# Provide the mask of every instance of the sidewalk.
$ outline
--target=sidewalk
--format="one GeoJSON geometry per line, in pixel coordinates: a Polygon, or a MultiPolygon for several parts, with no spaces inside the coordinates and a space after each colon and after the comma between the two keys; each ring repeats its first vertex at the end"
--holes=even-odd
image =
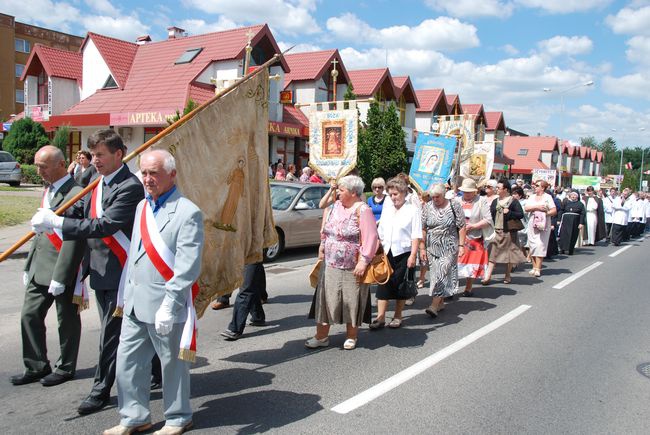
{"type": "MultiPolygon", "coordinates": [[[[31,231],[31,227],[29,221],[17,225],[0,228],[0,252],[4,252],[24,236],[31,231]]],[[[30,247],[31,241],[29,241],[16,250],[9,258],[17,258],[26,256],[30,247]]]]}

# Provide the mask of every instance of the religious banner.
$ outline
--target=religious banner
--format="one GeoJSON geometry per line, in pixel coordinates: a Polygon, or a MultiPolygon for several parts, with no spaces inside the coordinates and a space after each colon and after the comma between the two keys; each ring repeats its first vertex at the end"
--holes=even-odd
{"type": "Polygon", "coordinates": [[[241,285],[244,265],[262,261],[262,249],[277,242],[271,208],[268,181],[268,97],[269,78],[268,71],[263,71],[212,103],[185,123],[157,142],[154,147],[168,150],[175,156],[178,173],[176,181],[181,192],[200,207],[203,213],[205,238],[201,275],[198,282],[200,291],[195,301],[195,308],[199,318],[216,295],[230,293],[241,285]]]}
{"type": "Polygon", "coordinates": [[[490,178],[493,169],[494,159],[494,154],[495,146],[494,142],[474,142],[472,153],[465,160],[461,159],[460,175],[464,178],[471,178],[479,184],[482,181],[490,178]]]}
{"type": "Polygon", "coordinates": [[[553,188],[555,187],[557,176],[557,171],[549,169],[532,169],[532,181],[544,180],[553,188]]]}
{"type": "Polygon", "coordinates": [[[345,102],[351,104],[347,110],[337,104],[337,110],[328,110],[327,104],[323,105],[312,105],[309,118],[309,166],[317,172],[325,180],[337,179],[347,174],[357,166],[357,145],[358,113],[354,102],[345,102]]]}
{"type": "Polygon", "coordinates": [[[475,115],[465,114],[463,115],[457,115],[441,116],[437,117],[437,132],[442,135],[451,136],[456,136],[460,138],[459,143],[461,148],[460,161],[461,163],[469,159],[474,150],[475,130],[475,115]]]}
{"type": "Polygon", "coordinates": [[[583,190],[590,186],[594,187],[594,189],[599,190],[600,186],[601,177],[597,176],[582,176],[574,175],[572,178],[572,188],[574,189],[583,190]]]}
{"type": "Polygon", "coordinates": [[[411,181],[419,191],[426,191],[433,185],[437,183],[446,183],[450,175],[454,153],[456,147],[457,141],[456,137],[442,136],[431,133],[418,132],[415,147],[413,159],[410,170],[409,175],[411,181]]]}

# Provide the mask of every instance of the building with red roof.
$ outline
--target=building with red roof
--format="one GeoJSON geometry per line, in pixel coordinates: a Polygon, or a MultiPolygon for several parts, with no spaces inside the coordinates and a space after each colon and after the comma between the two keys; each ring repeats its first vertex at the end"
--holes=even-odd
{"type": "Polygon", "coordinates": [[[415,119],[417,131],[427,132],[432,131],[432,127],[437,116],[448,115],[448,106],[444,89],[427,89],[425,90],[416,90],[416,95],[420,104],[416,111],[416,117],[415,119]]]}
{"type": "Polygon", "coordinates": [[[446,100],[448,108],[448,115],[460,115],[464,113],[460,101],[459,95],[455,94],[446,94],[446,100]]]}
{"type": "MultiPolygon", "coordinates": [[[[169,28],[169,39],[151,43],[149,38],[138,38],[138,44],[89,32],[78,52],[54,56],[45,50],[35,51],[23,75],[29,101],[40,98],[46,93],[51,96],[49,118],[43,125],[50,131],[62,125],[69,125],[74,132],[79,132],[78,143],[73,144],[71,155],[97,128],[116,127],[130,149],[138,146],[162,130],[167,124],[167,117],[182,111],[190,99],[200,104],[210,99],[218,89],[226,87],[242,75],[247,43],[250,38],[252,48],[251,65],[258,65],[281,52],[267,24],[186,37],[183,29],[169,28]],[[69,69],[70,59],[75,59],[77,66],[81,60],[81,76],[73,78],[65,77],[67,87],[51,80],[45,88],[39,90],[37,83],[69,69]],[[77,99],[71,104],[61,104],[64,95],[68,98],[71,94],[77,99]],[[70,90],[70,83],[76,83],[77,90],[70,90]]],[[[272,155],[281,137],[304,134],[303,125],[283,124],[284,111],[278,100],[284,74],[290,70],[284,58],[271,67],[271,74],[280,74],[281,81],[272,80],[269,93],[270,145],[272,155]]],[[[80,68],[76,67],[74,74],[78,74],[80,68]]]]}
{"type": "Polygon", "coordinates": [[[533,169],[556,169],[559,153],[559,147],[557,138],[550,136],[506,136],[504,142],[504,155],[514,161],[510,170],[511,174],[532,174],[533,169]]]}
{"type": "Polygon", "coordinates": [[[495,146],[493,173],[506,173],[515,161],[505,156],[503,151],[504,141],[507,129],[503,112],[484,112],[485,120],[485,142],[494,142],[495,146]]]}

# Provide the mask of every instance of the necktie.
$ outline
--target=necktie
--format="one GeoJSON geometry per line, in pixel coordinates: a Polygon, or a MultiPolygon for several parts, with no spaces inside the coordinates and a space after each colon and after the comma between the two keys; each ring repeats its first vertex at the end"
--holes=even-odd
{"type": "Polygon", "coordinates": [[[47,194],[48,200],[51,203],[53,199],[55,192],[54,186],[52,185],[51,184],[48,188],[47,194]]]}

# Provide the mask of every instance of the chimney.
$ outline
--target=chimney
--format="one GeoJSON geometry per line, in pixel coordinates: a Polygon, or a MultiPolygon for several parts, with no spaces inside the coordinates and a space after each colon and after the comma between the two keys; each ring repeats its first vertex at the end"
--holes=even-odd
{"type": "Polygon", "coordinates": [[[151,37],[148,35],[144,35],[139,37],[136,39],[136,44],[141,45],[143,45],[147,43],[152,41],[151,37]]]}
{"type": "Polygon", "coordinates": [[[179,39],[185,36],[186,36],[185,30],[181,28],[174,26],[167,28],[168,32],[168,40],[177,39],[179,39]]]}

